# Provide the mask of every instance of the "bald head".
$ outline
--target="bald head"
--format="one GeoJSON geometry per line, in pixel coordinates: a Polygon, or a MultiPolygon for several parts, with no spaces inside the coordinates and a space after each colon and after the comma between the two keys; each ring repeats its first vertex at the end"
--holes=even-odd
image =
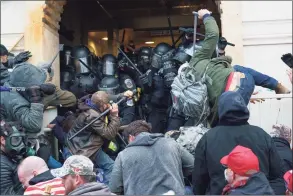
{"type": "Polygon", "coordinates": [[[29,181],[34,177],[49,170],[48,166],[42,158],[35,156],[29,156],[22,161],[18,167],[18,171],[17,169],[19,179],[22,184],[23,184],[25,188],[29,186],[29,181]]]}

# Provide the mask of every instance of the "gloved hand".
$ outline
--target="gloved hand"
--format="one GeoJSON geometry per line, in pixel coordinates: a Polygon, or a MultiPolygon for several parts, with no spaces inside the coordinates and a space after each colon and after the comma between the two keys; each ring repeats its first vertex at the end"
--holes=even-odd
{"type": "Polygon", "coordinates": [[[42,103],[43,101],[42,93],[41,90],[40,86],[32,86],[26,89],[26,94],[28,95],[28,99],[30,102],[31,103],[42,103]]]}
{"type": "Polygon", "coordinates": [[[218,43],[218,48],[221,50],[225,50],[226,47],[228,42],[227,42],[226,38],[222,37],[220,37],[218,43]]]}
{"type": "Polygon", "coordinates": [[[152,77],[151,70],[148,70],[146,73],[140,76],[139,77],[143,85],[146,85],[151,86],[152,82],[152,77]]]}
{"type": "Polygon", "coordinates": [[[54,94],[55,90],[56,90],[56,86],[55,85],[50,83],[45,83],[47,84],[42,84],[41,83],[40,88],[43,94],[44,93],[46,95],[50,95],[54,94]]]}
{"type": "Polygon", "coordinates": [[[291,53],[286,53],[288,54],[285,54],[281,57],[282,61],[292,69],[293,69],[293,57],[291,53]]]}
{"type": "Polygon", "coordinates": [[[24,51],[26,52],[22,52],[17,55],[14,59],[14,64],[18,64],[24,62],[25,62],[32,56],[30,51],[24,51]]]}

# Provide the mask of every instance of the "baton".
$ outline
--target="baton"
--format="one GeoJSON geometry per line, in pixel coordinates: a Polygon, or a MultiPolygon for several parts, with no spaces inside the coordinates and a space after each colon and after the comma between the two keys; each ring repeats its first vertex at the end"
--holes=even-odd
{"type": "Polygon", "coordinates": [[[122,54],[131,65],[140,75],[141,77],[143,74],[141,72],[134,64],[128,57],[121,49],[122,48],[118,47],[119,52],[122,54]]]}
{"type": "MultiPolygon", "coordinates": [[[[110,112],[111,108],[109,108],[106,110],[93,120],[88,124],[81,129],[69,138],[69,140],[71,140],[83,131],[90,126],[95,122],[100,119],[100,118],[104,116],[110,112]]],[[[126,97],[124,97],[120,99],[116,104],[120,104],[122,102],[126,100],[126,97]]]]}
{"type": "Polygon", "coordinates": [[[194,26],[193,41],[193,57],[195,53],[196,36],[197,28],[197,21],[198,13],[194,11],[192,12],[194,15],[194,26]]]}

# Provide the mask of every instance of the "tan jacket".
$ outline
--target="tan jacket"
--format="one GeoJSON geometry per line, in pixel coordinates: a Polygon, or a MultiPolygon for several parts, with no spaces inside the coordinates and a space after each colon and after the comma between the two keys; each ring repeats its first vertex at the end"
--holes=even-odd
{"type": "Polygon", "coordinates": [[[82,106],[86,108],[78,117],[75,122],[75,123],[68,133],[67,135],[66,144],[70,152],[74,155],[83,155],[90,158],[93,155],[101,148],[104,143],[104,139],[110,140],[114,139],[118,132],[120,125],[120,121],[119,117],[108,115],[109,124],[105,123],[105,117],[103,117],[98,120],[81,133],[71,140],[67,140],[69,138],[82,128],[93,120],[101,114],[93,109],[87,106],[82,106]]]}

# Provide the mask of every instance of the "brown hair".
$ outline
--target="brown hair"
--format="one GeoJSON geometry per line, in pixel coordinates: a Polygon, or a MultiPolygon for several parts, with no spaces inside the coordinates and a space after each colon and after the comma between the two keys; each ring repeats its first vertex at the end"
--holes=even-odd
{"type": "Polygon", "coordinates": [[[103,106],[103,104],[108,104],[110,100],[109,97],[109,96],[106,92],[102,91],[97,91],[99,92],[94,93],[91,98],[92,103],[98,106],[99,107],[103,106]]]}
{"type": "Polygon", "coordinates": [[[136,136],[141,133],[144,132],[150,132],[152,127],[151,124],[150,124],[143,120],[139,120],[135,121],[129,124],[125,129],[124,133],[123,133],[126,138],[130,137],[129,136],[129,135],[136,136]]]}

